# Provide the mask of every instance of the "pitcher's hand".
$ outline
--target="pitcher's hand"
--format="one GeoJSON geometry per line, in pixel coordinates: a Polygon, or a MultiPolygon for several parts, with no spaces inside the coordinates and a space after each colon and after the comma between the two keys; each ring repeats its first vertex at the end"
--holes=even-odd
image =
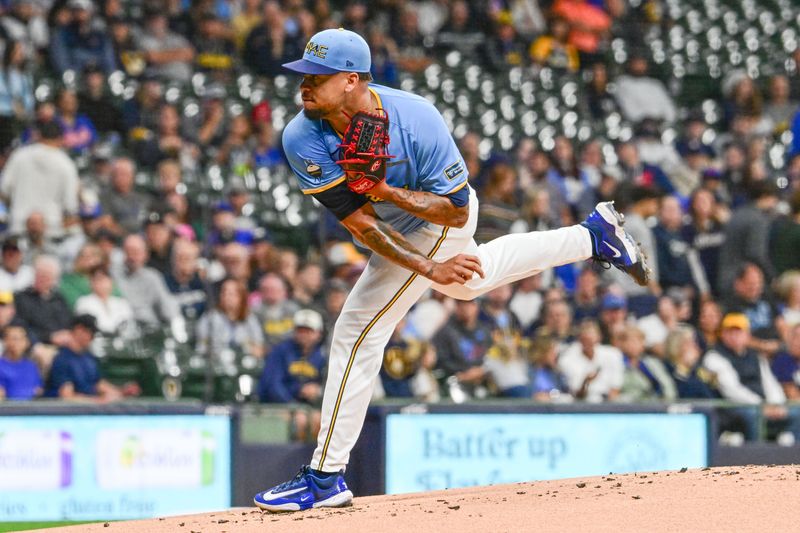
{"type": "Polygon", "coordinates": [[[473,275],[477,274],[483,279],[484,273],[481,267],[480,261],[477,256],[460,254],[442,263],[434,263],[426,277],[438,284],[442,285],[446,285],[454,283],[463,284],[472,279],[473,275]]]}

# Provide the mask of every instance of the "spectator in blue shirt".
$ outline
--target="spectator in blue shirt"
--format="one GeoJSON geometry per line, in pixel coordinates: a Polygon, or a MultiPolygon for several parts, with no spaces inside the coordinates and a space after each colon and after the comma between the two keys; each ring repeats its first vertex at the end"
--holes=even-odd
{"type": "Polygon", "coordinates": [[[106,33],[94,26],[94,3],[90,0],[69,0],[68,5],[72,19],[71,23],[58,30],[55,34],[49,50],[54,69],[61,75],[68,70],[79,72],[89,65],[95,65],[108,75],[116,69],[115,54],[110,40],[106,33]]]}
{"type": "Polygon", "coordinates": [[[120,399],[123,395],[121,390],[101,377],[98,359],[88,350],[97,331],[96,319],[90,315],[78,315],[73,319],[68,342],[60,348],[52,366],[46,390],[46,396],[68,400],[81,401],[89,400],[110,401],[120,399]]]}
{"type": "MultiPolygon", "coordinates": [[[[292,337],[276,345],[268,355],[259,384],[259,397],[262,402],[273,403],[304,403],[318,406],[322,400],[323,377],[326,361],[321,350],[321,343],[323,331],[323,319],[319,313],[310,309],[301,309],[293,315],[294,332],[292,337]]],[[[298,409],[293,412],[292,417],[293,435],[296,440],[304,441],[315,437],[319,431],[321,415],[318,409],[308,410],[298,409]]]]}
{"type": "Polygon", "coordinates": [[[259,391],[261,401],[271,403],[286,403],[299,402],[315,404],[320,401],[322,394],[322,377],[325,364],[325,359],[320,349],[320,342],[322,338],[323,322],[320,314],[310,309],[303,309],[296,312],[293,319],[294,325],[294,333],[292,337],[276,345],[268,356],[260,382],[259,391]]]}
{"type": "Polygon", "coordinates": [[[0,400],[6,399],[11,400],[30,400],[42,394],[42,381],[37,367],[33,361],[25,356],[30,346],[25,328],[12,322],[3,331],[3,353],[0,359],[0,400]]]}
{"type": "Polygon", "coordinates": [[[571,399],[566,378],[558,367],[558,357],[559,341],[557,337],[546,334],[540,334],[533,340],[530,352],[531,365],[530,370],[530,385],[533,399],[545,402],[559,399],[566,400],[571,399]]]}

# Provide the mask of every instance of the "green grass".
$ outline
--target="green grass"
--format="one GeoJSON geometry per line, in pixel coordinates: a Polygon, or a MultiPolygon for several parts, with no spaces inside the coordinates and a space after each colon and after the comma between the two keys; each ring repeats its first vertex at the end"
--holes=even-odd
{"type": "Polygon", "coordinates": [[[98,522],[99,521],[50,521],[46,522],[0,522],[0,533],[23,531],[46,528],[59,527],[98,522]]]}

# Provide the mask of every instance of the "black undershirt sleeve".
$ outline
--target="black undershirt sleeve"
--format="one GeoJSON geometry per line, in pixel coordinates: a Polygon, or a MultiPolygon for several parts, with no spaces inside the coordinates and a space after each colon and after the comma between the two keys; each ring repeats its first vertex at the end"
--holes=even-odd
{"type": "Polygon", "coordinates": [[[334,214],[340,222],[367,203],[368,199],[363,195],[354,192],[349,189],[345,181],[343,181],[335,186],[320,192],[314,193],[313,197],[334,214]]]}

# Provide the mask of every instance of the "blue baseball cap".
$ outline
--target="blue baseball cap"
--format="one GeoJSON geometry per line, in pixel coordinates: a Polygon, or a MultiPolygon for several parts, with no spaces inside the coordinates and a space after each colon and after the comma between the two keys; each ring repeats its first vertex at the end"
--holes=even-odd
{"type": "Polygon", "coordinates": [[[371,68],[371,56],[368,44],[361,36],[354,32],[341,28],[324,30],[315,34],[308,42],[301,59],[282,65],[287,69],[301,74],[322,75],[327,75],[344,72],[368,73],[371,68]]]}

